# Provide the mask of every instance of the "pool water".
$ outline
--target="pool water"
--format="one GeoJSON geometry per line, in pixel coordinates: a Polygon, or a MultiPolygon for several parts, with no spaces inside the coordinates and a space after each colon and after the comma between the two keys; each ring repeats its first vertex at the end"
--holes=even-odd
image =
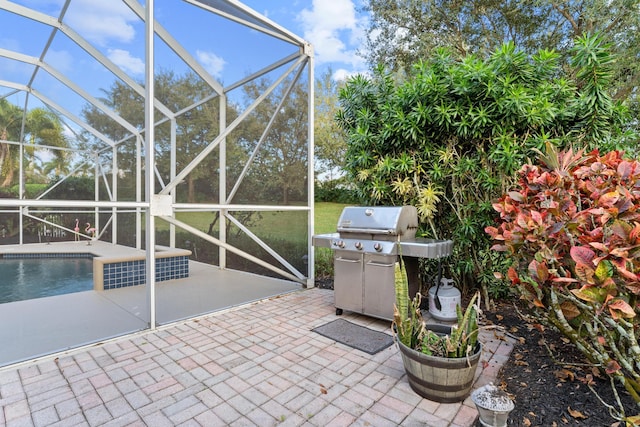
{"type": "Polygon", "coordinates": [[[15,259],[0,259],[0,303],[18,301],[91,290],[93,289],[93,260],[89,258],[19,258],[15,259]]]}

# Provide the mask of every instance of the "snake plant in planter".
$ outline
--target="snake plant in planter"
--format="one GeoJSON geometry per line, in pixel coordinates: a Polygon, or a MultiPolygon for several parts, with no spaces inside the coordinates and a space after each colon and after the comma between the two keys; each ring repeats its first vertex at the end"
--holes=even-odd
{"type": "Polygon", "coordinates": [[[395,283],[396,299],[393,326],[410,385],[415,392],[428,399],[443,402],[455,402],[463,400],[470,392],[482,347],[478,339],[478,305],[479,292],[474,295],[464,312],[458,304],[457,309],[458,324],[451,326],[447,325],[425,324],[420,309],[421,295],[417,294],[413,299],[408,296],[408,283],[402,257],[400,255],[400,279],[395,283]]]}

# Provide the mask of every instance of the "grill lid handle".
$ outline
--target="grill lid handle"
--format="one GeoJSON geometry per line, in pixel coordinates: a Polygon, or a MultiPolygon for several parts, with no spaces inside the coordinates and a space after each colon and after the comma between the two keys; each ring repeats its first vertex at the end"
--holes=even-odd
{"type": "Polygon", "coordinates": [[[376,229],[358,228],[338,227],[338,231],[341,232],[364,233],[362,234],[381,234],[394,235],[398,232],[394,229],[376,229]]]}

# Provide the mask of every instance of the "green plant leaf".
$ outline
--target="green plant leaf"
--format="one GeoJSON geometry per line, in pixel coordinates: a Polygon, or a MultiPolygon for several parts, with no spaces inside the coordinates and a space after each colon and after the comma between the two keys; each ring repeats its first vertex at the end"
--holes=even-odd
{"type": "Polygon", "coordinates": [[[614,269],[610,262],[602,261],[598,263],[595,271],[595,275],[599,283],[605,282],[605,279],[612,277],[614,269]]]}
{"type": "Polygon", "coordinates": [[[585,285],[578,289],[574,289],[570,291],[578,298],[584,301],[595,303],[603,304],[610,292],[606,289],[594,286],[589,286],[585,285]]]}

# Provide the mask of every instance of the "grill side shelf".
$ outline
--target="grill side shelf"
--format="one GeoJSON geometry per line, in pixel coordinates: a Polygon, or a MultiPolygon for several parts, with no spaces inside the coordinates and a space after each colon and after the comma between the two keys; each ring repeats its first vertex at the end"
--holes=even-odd
{"type": "Polygon", "coordinates": [[[332,248],[332,241],[340,238],[339,233],[330,233],[326,234],[320,234],[312,236],[312,242],[313,246],[318,247],[332,248]]]}
{"type": "Polygon", "coordinates": [[[449,256],[452,254],[453,246],[453,240],[440,240],[420,238],[417,238],[413,241],[403,241],[399,243],[400,245],[402,256],[408,257],[429,258],[436,259],[449,256]]]}

